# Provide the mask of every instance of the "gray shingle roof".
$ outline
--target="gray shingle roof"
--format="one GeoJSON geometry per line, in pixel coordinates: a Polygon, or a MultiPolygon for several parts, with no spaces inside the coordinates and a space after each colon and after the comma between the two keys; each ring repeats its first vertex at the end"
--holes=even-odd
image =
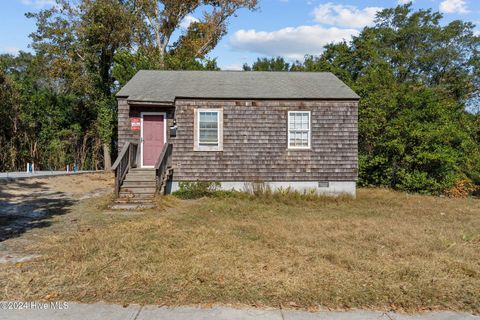
{"type": "Polygon", "coordinates": [[[140,71],[117,93],[117,97],[126,97],[132,101],[155,102],[172,102],[177,98],[198,98],[281,99],[356,99],[360,97],[333,74],[326,72],[252,72],[230,71],[154,71],[140,71]]]}

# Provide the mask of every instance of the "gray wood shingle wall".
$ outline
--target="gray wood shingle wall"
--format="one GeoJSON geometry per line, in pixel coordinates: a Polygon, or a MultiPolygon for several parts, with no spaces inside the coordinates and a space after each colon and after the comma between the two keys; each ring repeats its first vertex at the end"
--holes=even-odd
{"type": "Polygon", "coordinates": [[[358,108],[358,101],[291,101],[287,100],[277,101],[264,100],[260,101],[242,100],[203,100],[177,99],[175,113],[178,129],[174,142],[173,155],[174,181],[309,181],[353,181],[357,179],[357,142],[358,130],[357,126],[358,108]],[[194,112],[195,108],[223,108],[223,151],[194,151],[194,112]],[[311,111],[311,150],[287,150],[288,111],[303,111],[311,111]]]}
{"type": "Polygon", "coordinates": [[[117,118],[118,124],[118,151],[120,152],[125,142],[131,140],[132,136],[131,128],[131,124],[129,114],[129,106],[126,98],[117,98],[118,108],[117,118]]]}

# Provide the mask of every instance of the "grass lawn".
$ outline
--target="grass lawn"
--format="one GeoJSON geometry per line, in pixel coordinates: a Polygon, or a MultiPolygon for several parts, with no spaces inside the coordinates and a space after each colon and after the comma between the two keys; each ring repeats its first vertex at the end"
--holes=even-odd
{"type": "Polygon", "coordinates": [[[244,195],[221,198],[205,198],[197,200],[180,200],[170,196],[159,199],[161,208],[138,215],[123,216],[102,213],[101,208],[108,199],[81,202],[65,215],[55,217],[52,227],[36,230],[35,239],[23,249],[42,256],[27,262],[0,265],[0,300],[22,300],[45,299],[90,302],[103,300],[108,302],[175,305],[219,303],[301,308],[311,310],[319,308],[365,308],[413,311],[432,309],[446,309],[480,313],[480,200],[442,198],[407,194],[378,189],[359,189],[357,200],[347,199],[336,200],[330,199],[306,200],[291,198],[254,198],[244,195]]]}

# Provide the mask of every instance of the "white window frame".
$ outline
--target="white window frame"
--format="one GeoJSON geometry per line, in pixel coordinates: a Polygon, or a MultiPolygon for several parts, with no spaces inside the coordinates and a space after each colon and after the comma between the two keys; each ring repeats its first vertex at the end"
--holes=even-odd
{"type": "Polygon", "coordinates": [[[288,135],[287,137],[287,141],[288,149],[310,149],[311,147],[311,111],[303,110],[299,110],[297,111],[288,111],[287,128],[288,135]],[[303,130],[295,130],[291,129],[291,116],[289,116],[293,113],[307,113],[308,115],[308,135],[307,133],[308,141],[308,145],[306,146],[292,146],[290,136],[291,138],[291,131],[305,131],[303,130]]]}
{"type": "Polygon", "coordinates": [[[194,151],[223,151],[223,109],[215,108],[199,108],[194,110],[194,151]],[[217,141],[218,141],[217,145],[200,145],[200,118],[199,114],[202,112],[217,112],[217,121],[218,125],[217,136],[217,141]]]}

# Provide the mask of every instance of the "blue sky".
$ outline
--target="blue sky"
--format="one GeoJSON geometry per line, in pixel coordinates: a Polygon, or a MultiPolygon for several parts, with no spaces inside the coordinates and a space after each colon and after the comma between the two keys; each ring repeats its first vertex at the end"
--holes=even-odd
{"type": "MultiPolygon", "coordinates": [[[[238,16],[231,19],[227,34],[215,49],[210,53],[210,57],[216,57],[219,65],[222,69],[239,70],[244,62],[250,63],[258,57],[282,55],[291,59],[300,59],[306,54],[320,54],[325,43],[347,39],[356,34],[365,26],[371,24],[376,11],[386,7],[392,7],[407,0],[369,0],[363,1],[341,0],[260,0],[260,8],[256,11],[252,12],[245,10],[238,11],[238,16]]],[[[30,41],[28,35],[35,30],[35,22],[25,17],[25,12],[36,11],[51,5],[54,0],[0,0],[1,5],[0,16],[0,53],[15,53],[20,50],[29,51],[28,45],[30,41]]],[[[480,0],[413,0],[414,8],[430,8],[440,11],[444,14],[444,22],[460,19],[473,22],[480,27],[480,0]]],[[[186,20],[194,20],[195,15],[186,20]]]]}

